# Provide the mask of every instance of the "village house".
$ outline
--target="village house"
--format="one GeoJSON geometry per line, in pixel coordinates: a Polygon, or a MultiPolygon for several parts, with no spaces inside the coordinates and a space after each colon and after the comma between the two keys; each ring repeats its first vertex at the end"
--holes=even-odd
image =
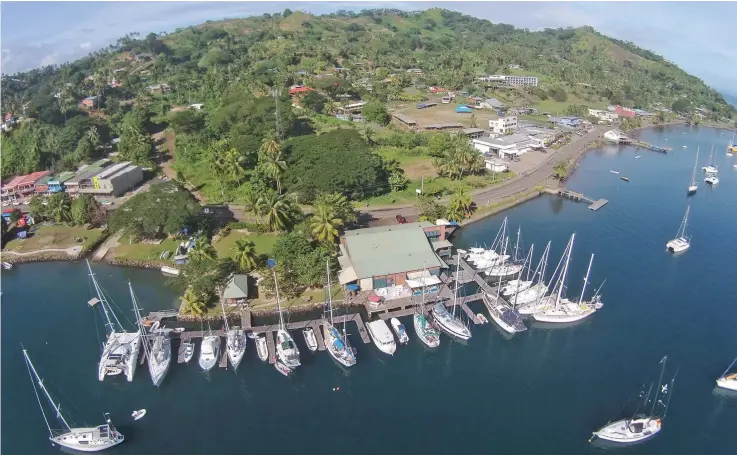
{"type": "Polygon", "coordinates": [[[615,108],[615,112],[618,116],[619,117],[628,118],[632,118],[636,116],[636,112],[632,109],[618,105],[615,108]]]}
{"type": "Polygon", "coordinates": [[[595,117],[600,120],[610,122],[617,120],[619,116],[615,112],[611,112],[607,110],[591,109],[590,107],[588,110],[589,115],[595,117]]]}
{"type": "Polygon", "coordinates": [[[491,109],[501,109],[505,107],[505,106],[502,102],[495,98],[490,98],[480,102],[479,106],[480,108],[491,109]]]}
{"type": "Polygon", "coordinates": [[[93,108],[96,106],[97,102],[97,96],[91,96],[82,100],[80,104],[84,107],[89,108],[93,108]]]}
{"type": "Polygon", "coordinates": [[[234,274],[230,279],[223,291],[222,298],[224,304],[233,305],[240,304],[244,304],[247,302],[248,294],[248,275],[242,274],[234,274]]]}
{"type": "Polygon", "coordinates": [[[509,170],[509,166],[505,163],[494,158],[487,157],[484,161],[485,161],[485,165],[486,169],[492,172],[497,173],[505,172],[509,170]]]}
{"type": "Polygon", "coordinates": [[[498,75],[491,75],[477,78],[478,82],[496,83],[501,85],[516,86],[538,86],[539,81],[537,77],[529,76],[498,75]]]}

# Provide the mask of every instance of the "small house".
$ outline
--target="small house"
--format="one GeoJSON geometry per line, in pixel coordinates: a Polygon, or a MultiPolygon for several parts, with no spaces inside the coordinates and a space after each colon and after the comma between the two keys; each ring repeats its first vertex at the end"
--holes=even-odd
{"type": "Polygon", "coordinates": [[[487,170],[497,173],[506,172],[510,169],[507,164],[501,161],[491,158],[485,158],[485,166],[487,170]]]}
{"type": "Polygon", "coordinates": [[[95,96],[91,96],[86,98],[81,101],[81,105],[88,108],[94,108],[97,102],[97,97],[95,96]]]}
{"type": "Polygon", "coordinates": [[[223,292],[222,297],[224,303],[233,305],[236,304],[242,304],[246,303],[248,296],[248,276],[244,274],[234,274],[226,286],[223,292]]]}
{"type": "Polygon", "coordinates": [[[480,102],[479,107],[489,109],[500,109],[504,108],[505,105],[497,99],[495,98],[490,98],[480,102]]]}

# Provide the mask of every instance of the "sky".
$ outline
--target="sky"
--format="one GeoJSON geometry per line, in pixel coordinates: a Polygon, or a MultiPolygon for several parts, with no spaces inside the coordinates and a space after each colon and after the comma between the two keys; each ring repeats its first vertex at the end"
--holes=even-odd
{"type": "Polygon", "coordinates": [[[0,69],[5,75],[49,64],[57,64],[76,59],[112,43],[127,33],[171,32],[178,28],[215,20],[279,12],[286,8],[318,14],[324,14],[343,9],[356,11],[375,8],[394,8],[404,10],[422,10],[434,7],[445,8],[498,23],[505,23],[532,30],[587,25],[608,36],[629,41],[658,53],[721,92],[737,97],[737,45],[732,31],[737,13],[737,2],[452,2],[143,2],[5,2],[0,3],[0,47],[2,55],[0,69]]]}

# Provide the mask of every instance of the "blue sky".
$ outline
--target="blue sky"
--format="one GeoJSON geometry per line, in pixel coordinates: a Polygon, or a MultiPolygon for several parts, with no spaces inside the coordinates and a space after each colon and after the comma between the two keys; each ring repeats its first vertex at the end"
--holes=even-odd
{"type": "Polygon", "coordinates": [[[0,6],[0,32],[2,55],[2,74],[9,74],[48,64],[56,64],[75,59],[115,41],[126,33],[135,31],[142,33],[168,31],[210,20],[247,16],[280,11],[287,7],[317,14],[330,13],[340,9],[353,10],[382,7],[413,10],[441,7],[497,22],[501,22],[532,30],[559,27],[589,25],[609,36],[630,41],[659,53],[722,92],[737,95],[737,47],[734,35],[734,21],[737,17],[737,2],[654,2],[646,3],[624,2],[559,2],[391,2],[265,2],[259,3],[229,2],[3,2],[0,6]]]}

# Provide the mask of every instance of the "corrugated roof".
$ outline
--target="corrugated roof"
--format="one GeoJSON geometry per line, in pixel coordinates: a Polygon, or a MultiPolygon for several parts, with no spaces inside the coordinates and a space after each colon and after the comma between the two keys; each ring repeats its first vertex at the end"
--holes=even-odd
{"type": "Polygon", "coordinates": [[[17,176],[12,179],[8,182],[3,184],[3,188],[13,188],[16,186],[28,176],[26,175],[22,175],[24,176],[17,176]]]}
{"type": "Polygon", "coordinates": [[[223,293],[223,299],[240,299],[247,298],[248,294],[248,279],[247,275],[243,274],[235,274],[228,283],[223,293]]]}
{"type": "Polygon", "coordinates": [[[357,230],[347,232],[344,240],[347,253],[356,275],[359,279],[382,275],[420,270],[426,268],[442,266],[442,263],[434,252],[432,247],[422,228],[428,226],[433,226],[430,222],[397,225],[357,230]]]}
{"type": "Polygon", "coordinates": [[[38,171],[27,175],[19,184],[32,184],[34,183],[41,178],[49,174],[51,172],[47,171],[38,171]]]}
{"type": "Polygon", "coordinates": [[[416,125],[417,123],[414,119],[402,114],[398,113],[393,113],[392,116],[397,119],[409,125],[416,125]]]}
{"type": "Polygon", "coordinates": [[[75,178],[69,179],[68,183],[75,184],[82,180],[87,179],[92,177],[101,171],[111,160],[104,158],[93,163],[88,166],[81,172],[75,175],[75,178]]]}
{"type": "Polygon", "coordinates": [[[106,168],[106,169],[99,173],[97,177],[100,179],[104,179],[109,177],[131,164],[130,162],[121,162],[114,165],[106,168]]]}
{"type": "Polygon", "coordinates": [[[57,176],[56,177],[56,181],[63,183],[74,177],[75,173],[71,171],[66,171],[64,172],[63,172],[57,176]]]}

